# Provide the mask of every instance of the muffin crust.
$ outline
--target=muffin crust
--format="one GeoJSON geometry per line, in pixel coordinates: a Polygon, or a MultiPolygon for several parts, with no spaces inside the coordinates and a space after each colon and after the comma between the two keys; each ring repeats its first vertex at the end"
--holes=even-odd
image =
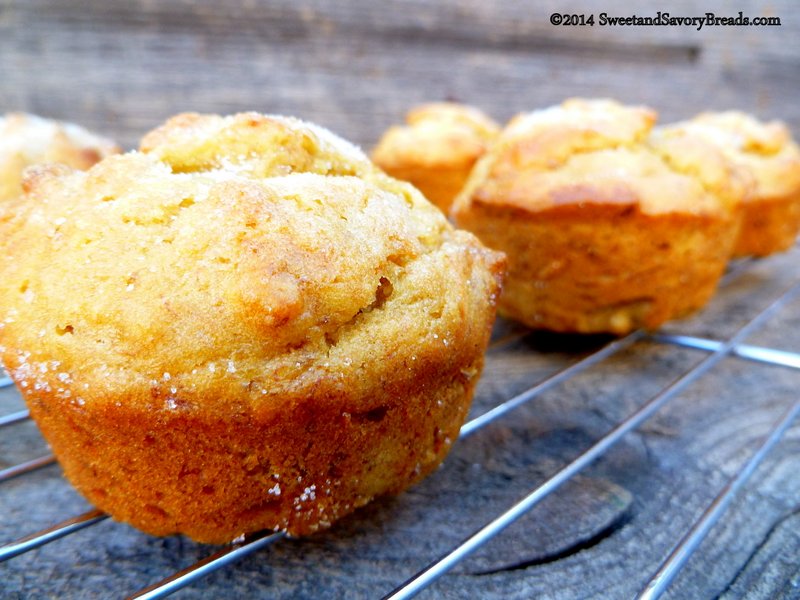
{"type": "Polygon", "coordinates": [[[454,199],[465,183],[476,161],[484,154],[499,132],[499,127],[496,123],[477,108],[457,103],[432,103],[415,107],[406,115],[406,125],[392,127],[385,132],[372,154],[373,161],[390,175],[413,184],[431,201],[444,211],[448,211],[454,199]]]}
{"type": "Polygon", "coordinates": [[[378,495],[399,492],[432,471],[448,451],[467,412],[489,334],[503,266],[503,256],[482,247],[470,233],[456,231],[414,188],[381,174],[358,149],[322,129],[293,119],[248,113],[229,117],[181,114],[144,138],[141,151],[108,158],[85,173],[50,167],[31,173],[18,209],[0,217],[3,250],[15,259],[2,267],[6,285],[0,293],[2,357],[71,482],[99,508],[152,534],[184,533],[201,542],[222,543],[250,531],[273,527],[300,536],[327,526],[378,495]]]}
{"type": "Polygon", "coordinates": [[[718,113],[704,113],[689,121],[664,128],[662,136],[697,135],[713,144],[733,164],[749,173],[754,183],[752,191],[744,198],[742,227],[734,249],[734,256],[764,256],[790,248],[794,243],[800,230],[800,148],[792,139],[787,127],[777,120],[765,123],[737,110],[718,113]]]}
{"type": "Polygon", "coordinates": [[[489,153],[479,161],[453,208],[452,215],[459,226],[472,231],[485,243],[508,254],[509,272],[500,304],[501,312],[530,326],[564,332],[608,332],[620,334],[639,327],[656,328],[667,319],[681,316],[704,305],[712,294],[728,259],[739,227],[739,205],[748,183],[713,147],[699,138],[689,137],[665,141],[649,136],[657,115],[649,108],[624,106],[613,101],[571,99],[556,107],[518,116],[511,121],[489,153]]]}
{"type": "Polygon", "coordinates": [[[0,202],[17,196],[22,193],[23,172],[26,167],[40,163],[63,163],[77,169],[87,169],[104,157],[119,152],[119,148],[111,141],[93,134],[74,124],[54,121],[23,113],[11,113],[0,117],[0,202]]]}

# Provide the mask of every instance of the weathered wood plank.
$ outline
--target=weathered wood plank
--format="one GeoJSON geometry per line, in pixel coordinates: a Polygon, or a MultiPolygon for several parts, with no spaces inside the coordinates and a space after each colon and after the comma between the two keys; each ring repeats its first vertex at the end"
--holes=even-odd
{"type": "MultiPolygon", "coordinates": [[[[785,100],[795,94],[800,70],[800,27],[790,2],[773,6],[785,23],[779,28],[719,28],[699,32],[690,28],[554,27],[547,22],[550,11],[587,12],[586,4],[553,2],[527,10],[515,3],[406,2],[399,5],[363,2],[344,3],[186,2],[57,2],[38,0],[28,2],[6,2],[0,13],[0,54],[4,71],[0,87],[0,107],[26,109],[81,122],[118,137],[127,145],[134,145],[141,133],[171,114],[182,110],[225,111],[256,109],[295,114],[314,119],[367,146],[413,103],[450,97],[474,102],[504,120],[518,111],[557,102],[567,95],[607,95],[660,108],[666,120],[686,117],[705,108],[736,107],[786,119],[800,129],[800,107],[785,100]]],[[[699,10],[690,2],[671,7],[672,14],[696,14],[699,10]]],[[[762,15],[766,9],[752,1],[741,8],[749,15],[762,15]]],[[[618,1],[606,9],[625,15],[631,11],[618,1]]]]}

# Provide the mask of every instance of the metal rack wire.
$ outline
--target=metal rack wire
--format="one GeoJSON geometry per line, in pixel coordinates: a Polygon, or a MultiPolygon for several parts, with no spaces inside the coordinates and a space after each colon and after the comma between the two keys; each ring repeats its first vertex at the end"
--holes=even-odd
{"type": "MultiPolygon", "coordinates": [[[[467,438],[548,391],[559,386],[640,342],[646,342],[672,348],[684,347],[704,352],[705,356],[625,417],[576,457],[557,470],[503,512],[490,520],[439,558],[433,561],[383,597],[395,599],[409,598],[428,587],[475,551],[516,521],[606,453],[623,438],[638,428],[694,382],[702,378],[727,357],[792,369],[800,369],[800,354],[772,348],[744,344],[745,339],[768,323],[778,311],[800,296],[800,283],[795,283],[725,340],[696,336],[638,331],[607,343],[467,422],[461,429],[462,444],[467,438]]],[[[639,598],[658,598],[668,587],[759,466],[793,423],[800,411],[800,400],[795,400],[691,526],[669,551],[661,564],[643,584],[639,598]]],[[[202,560],[132,594],[131,598],[162,598],[283,538],[282,533],[262,532],[238,539],[202,560]]],[[[96,510],[91,510],[0,547],[0,563],[104,520],[107,516],[96,510]]],[[[0,483],[32,472],[53,463],[53,456],[46,455],[0,470],[0,483]]],[[[8,427],[25,422],[28,417],[26,410],[0,416],[0,427],[8,427]]],[[[497,347],[518,340],[529,332],[518,330],[493,343],[497,347]]],[[[752,263],[747,261],[736,266],[728,276],[729,281],[746,271],[752,263]]],[[[6,379],[0,385],[10,385],[6,379]]]]}

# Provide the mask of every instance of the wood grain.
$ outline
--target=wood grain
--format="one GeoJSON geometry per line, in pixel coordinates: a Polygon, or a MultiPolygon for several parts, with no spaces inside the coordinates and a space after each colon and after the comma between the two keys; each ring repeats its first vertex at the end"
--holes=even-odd
{"type": "MultiPolygon", "coordinates": [[[[739,2],[735,10],[722,2],[670,2],[671,15],[735,14],[780,16],[778,28],[651,28],[553,27],[549,13],[654,14],[666,6],[610,0],[603,5],[569,0],[528,3],[476,0],[379,2],[156,0],[0,0],[0,111],[23,110],[81,123],[133,147],[144,132],[175,112],[256,110],[296,115],[316,121],[367,147],[414,103],[452,98],[476,104],[501,120],[575,95],[606,96],[653,105],[668,122],[707,109],[737,108],[785,120],[800,135],[800,17],[794,2],[739,2]]],[[[682,534],[746,458],[785,406],[796,399],[800,373],[731,359],[724,362],[596,464],[424,594],[428,598],[633,597],[682,534]]],[[[379,500],[321,536],[278,544],[183,591],[182,597],[372,598],[381,596],[535,487],[702,357],[701,353],[644,342],[564,384],[461,443],[436,474],[399,498],[379,500]]],[[[793,427],[669,591],[672,598],[799,598],[800,429],[793,427]]],[[[209,554],[211,550],[180,538],[156,539],[107,521],[0,566],[2,597],[106,598],[125,595],[209,554]]],[[[491,350],[473,409],[478,414],[578,359],[602,341],[535,334],[491,350]]],[[[668,325],[670,330],[714,338],[727,337],[800,277],[799,249],[748,265],[698,317],[668,325]]],[[[86,509],[87,505],[62,479],[56,466],[0,486],[0,544],[86,509]]],[[[38,456],[46,450],[32,423],[0,430],[0,467],[38,456]]],[[[800,352],[800,303],[794,303],[753,336],[753,342],[800,352]]],[[[22,407],[17,392],[0,390],[0,415],[22,407]]]]}
{"type": "MultiPolygon", "coordinates": [[[[800,21],[792,3],[739,2],[738,9],[751,16],[774,14],[783,20],[780,28],[718,28],[553,27],[549,22],[550,12],[600,13],[596,5],[577,2],[546,2],[527,8],[516,2],[449,1],[433,3],[416,0],[397,3],[345,2],[192,2],[5,0],[0,4],[0,110],[22,109],[76,121],[116,137],[127,146],[135,145],[141,134],[173,113],[188,110],[224,112],[253,109],[292,114],[317,121],[367,147],[414,103],[449,98],[476,103],[502,120],[522,110],[545,106],[572,95],[609,96],[656,106],[666,121],[690,116],[700,110],[734,107],[785,120],[800,130],[800,107],[789,99],[796,95],[800,70],[800,21]]],[[[689,1],[670,4],[672,15],[702,15],[710,9],[689,1]]],[[[610,14],[626,15],[632,12],[619,0],[603,7],[610,14]]],[[[663,7],[652,5],[638,14],[654,14],[663,7]]],[[[732,12],[718,4],[717,15],[732,12]]]]}

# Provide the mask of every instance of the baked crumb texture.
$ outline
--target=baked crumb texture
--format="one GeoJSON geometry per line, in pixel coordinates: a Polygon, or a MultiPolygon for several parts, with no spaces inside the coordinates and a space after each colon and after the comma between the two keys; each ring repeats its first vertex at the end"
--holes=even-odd
{"type": "Polygon", "coordinates": [[[26,167],[41,163],[62,163],[77,169],[87,169],[104,157],[119,152],[119,148],[111,141],[91,133],[77,125],[50,120],[24,113],[10,113],[0,117],[0,202],[19,196],[22,192],[23,173],[26,167]]]}
{"type": "Polygon", "coordinates": [[[4,255],[0,301],[2,358],[72,483],[97,507],[153,535],[184,533],[201,542],[224,543],[244,533],[267,528],[304,536],[328,525],[379,495],[398,493],[433,470],[449,450],[466,415],[489,336],[504,263],[502,255],[484,248],[471,233],[457,231],[411,186],[383,175],[359,150],[324,129],[293,119],[248,113],[229,117],[182,114],[144,137],[140,151],[107,158],[85,173],[58,166],[33,170],[25,181],[27,196],[13,202],[15,209],[0,213],[0,242],[4,255]]]}
{"type": "Polygon", "coordinates": [[[413,184],[431,201],[447,213],[455,197],[463,186],[477,160],[483,155],[499,133],[499,126],[490,118],[476,108],[458,103],[431,103],[417,106],[406,115],[406,125],[392,127],[385,132],[372,154],[373,161],[390,175],[413,184]]]}
{"type": "Polygon", "coordinates": [[[742,227],[734,251],[734,256],[764,256],[786,250],[794,244],[800,229],[800,148],[792,139],[787,127],[779,121],[761,122],[749,115],[734,111],[717,113],[704,113],[691,120],[663,128],[663,136],[698,135],[716,146],[731,162],[750,173],[754,181],[753,190],[744,198],[742,227]]]}
{"type": "Polygon", "coordinates": [[[532,327],[567,332],[623,334],[639,327],[656,328],[666,320],[686,314],[704,305],[713,293],[732,251],[741,220],[740,202],[750,185],[747,175],[731,165],[713,145],[696,136],[676,136],[666,139],[650,136],[656,113],[645,107],[624,106],[613,101],[572,99],[552,108],[521,115],[511,120],[489,152],[477,163],[464,188],[455,201],[452,214],[458,225],[477,234],[488,245],[508,254],[509,273],[500,302],[501,312],[532,327]]]}

